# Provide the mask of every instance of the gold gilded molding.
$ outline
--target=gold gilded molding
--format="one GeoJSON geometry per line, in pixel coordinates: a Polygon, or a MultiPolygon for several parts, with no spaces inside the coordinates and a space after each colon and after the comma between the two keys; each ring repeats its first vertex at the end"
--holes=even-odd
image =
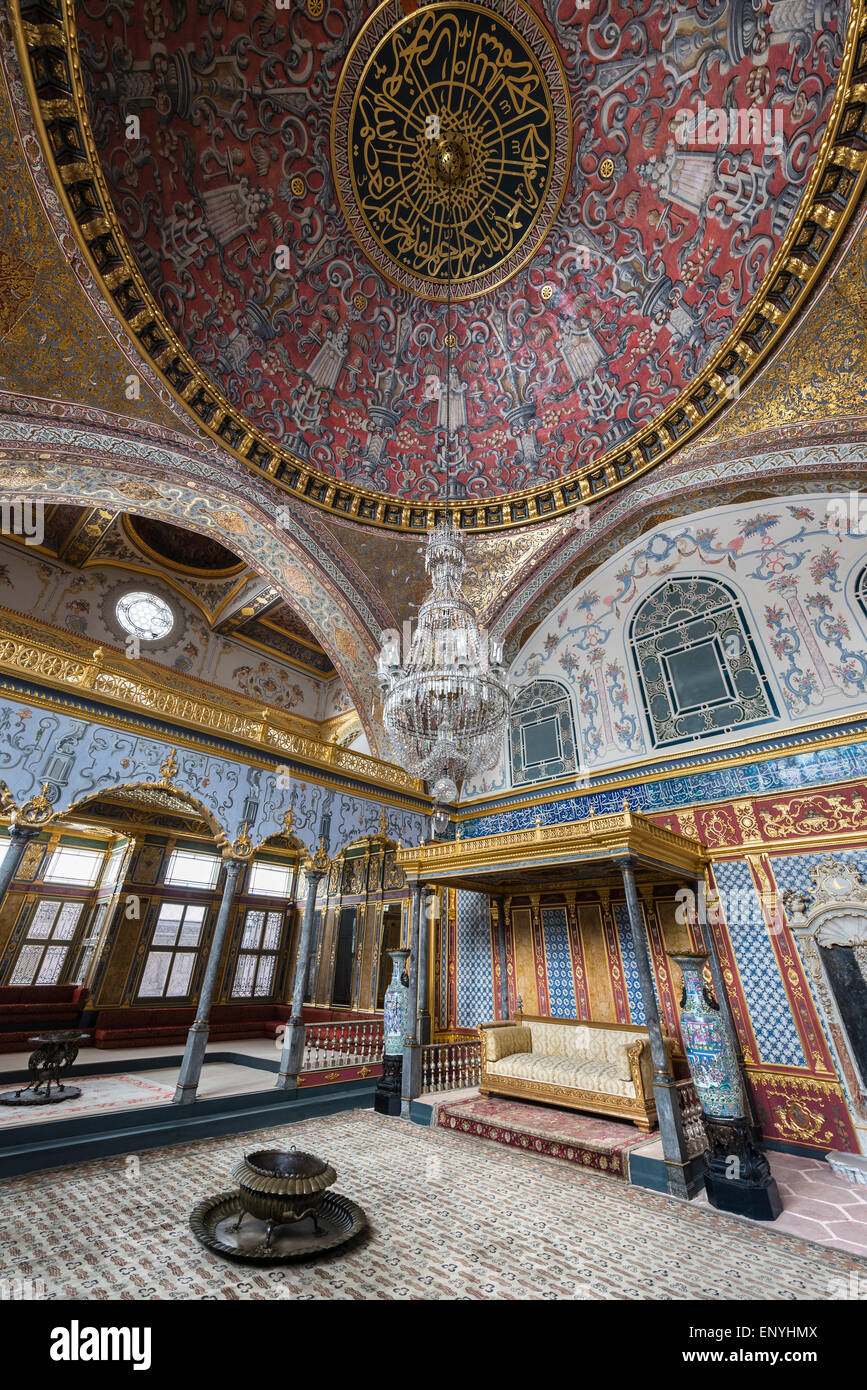
{"type": "MultiPolygon", "coordinates": [[[[658,867],[681,872],[694,879],[703,873],[708,860],[704,845],[625,807],[620,812],[592,815],[583,820],[505,832],[476,838],[398,849],[397,861],[410,880],[426,878],[439,883],[454,881],[495,869],[504,871],[569,864],[571,860],[609,860],[615,855],[631,854],[658,867]]],[[[530,885],[520,885],[512,891],[529,895],[530,885]]],[[[546,880],[543,891],[551,891],[555,885],[546,880]]],[[[505,891],[498,883],[497,892],[505,891]]]]}
{"type": "MultiPolygon", "coordinates": [[[[210,702],[207,696],[219,694],[204,687],[200,699],[179,691],[149,671],[135,676],[113,665],[99,647],[88,657],[83,654],[89,644],[64,633],[63,646],[51,644],[48,633],[26,640],[17,630],[20,625],[7,622],[0,611],[0,673],[40,680],[54,689],[83,693],[92,698],[218,736],[232,738],[252,745],[279,763],[284,758],[293,757],[375,785],[384,791],[418,797],[424,796],[423,785],[396,765],[284,728],[279,711],[265,709],[235,692],[223,707],[210,702]],[[83,649],[81,657],[75,654],[75,648],[83,649]]],[[[164,780],[172,773],[168,758],[161,769],[164,780]]]]}
{"type": "MultiPolygon", "coordinates": [[[[248,422],[197,365],[168,323],[139,270],[121,228],[103,176],[88,116],[76,35],[74,0],[60,0],[60,22],[24,25],[17,0],[12,0],[10,11],[21,70],[43,151],[68,222],[101,290],[167,388],[203,430],[245,464],[286,492],[330,513],[386,528],[423,532],[432,526],[441,508],[423,502],[395,499],[324,474],[280,447],[248,422]]],[[[675,401],[622,445],[552,484],[544,484],[475,505],[451,507],[454,522],[466,530],[502,529],[538,521],[608,495],[663,462],[699,435],[730,403],[733,383],[742,391],[792,326],[820,279],[860,199],[867,177],[867,90],[864,79],[865,0],[851,0],[840,75],[814,167],[795,216],[757,293],[718,351],[675,401]]]]}
{"type": "MultiPolygon", "coordinates": [[[[840,723],[866,719],[867,711],[857,711],[832,719],[807,723],[797,726],[798,740],[781,732],[779,746],[769,749],[739,748],[735,750],[727,747],[709,751],[689,767],[684,768],[684,751],[657,756],[653,761],[667,765],[646,772],[647,759],[634,759],[598,774],[592,789],[594,793],[610,790],[628,790],[632,787],[682,776],[692,772],[713,771],[752,763],[769,761],[818,748],[839,746],[864,741],[867,736],[864,731],[841,729],[840,723]],[[625,781],[626,774],[631,774],[629,782],[625,781]]],[[[492,807],[492,813],[532,808],[574,798],[580,795],[575,785],[575,773],[564,777],[537,782],[508,793],[489,792],[464,800],[452,816],[456,823],[475,819],[481,814],[479,806],[492,807]]],[[[737,800],[743,807],[750,804],[739,797],[703,804],[703,807],[726,806],[737,800]]],[[[683,803],[691,809],[696,803],[683,803]]],[[[781,791],[773,794],[783,796],[788,794],[781,791]]],[[[677,811],[677,806],[665,810],[677,811]]]]}

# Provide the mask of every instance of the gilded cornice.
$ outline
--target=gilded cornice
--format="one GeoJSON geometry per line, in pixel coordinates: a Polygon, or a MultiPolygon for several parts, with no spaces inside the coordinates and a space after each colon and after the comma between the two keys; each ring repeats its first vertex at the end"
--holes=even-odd
{"type": "MultiPolygon", "coordinates": [[[[200,427],[258,474],[273,478],[281,469],[280,489],[335,515],[392,528],[423,532],[433,524],[436,504],[400,503],[324,474],[280,448],[248,423],[187,353],[161,313],[122,234],[102,173],[88,117],[76,41],[73,0],[46,1],[37,25],[22,22],[19,0],[13,0],[12,17],[23,77],[31,100],[38,133],[61,203],[97,283],[168,392],[185,405],[200,427]]],[[[819,282],[856,206],[867,176],[867,121],[864,0],[851,0],[839,83],[806,192],[758,293],[719,350],[676,401],[624,445],[554,485],[544,484],[483,505],[454,506],[455,520],[465,529],[489,530],[531,523],[609,494],[656,467],[696,438],[730,402],[732,381],[741,390],[783,339],[819,282]]]]}
{"type": "Polygon", "coordinates": [[[806,724],[789,734],[765,741],[762,745],[740,744],[700,753],[675,753],[650,761],[646,758],[622,763],[607,773],[594,774],[585,785],[577,788],[574,775],[535,783],[519,792],[489,793],[464,800],[452,818],[457,824],[486,816],[551,804],[555,802],[617,790],[628,791],[630,787],[682,777],[688,773],[716,771],[786,757],[795,752],[801,753],[862,742],[867,738],[867,712],[844,721],[839,718],[806,724]]]}
{"type": "MultiPolygon", "coordinates": [[[[266,761],[278,769],[288,761],[298,761],[316,771],[323,769],[386,794],[409,797],[414,806],[424,797],[423,786],[398,766],[288,728],[288,718],[275,709],[265,709],[235,692],[222,691],[186,677],[163,680],[152,671],[138,670],[137,663],[109,659],[103,650],[69,635],[51,641],[46,633],[32,638],[33,623],[23,632],[24,625],[0,614],[0,674],[20,682],[26,681],[77,696],[111,711],[126,711],[165,721],[180,731],[189,730],[256,749],[256,762],[266,761]]],[[[18,691],[5,680],[2,687],[15,698],[32,698],[31,693],[18,691]]]]}
{"type": "MultiPolygon", "coordinates": [[[[483,879],[486,874],[496,871],[499,892],[502,875],[562,867],[577,863],[609,862],[616,856],[633,856],[644,864],[674,870],[694,878],[702,875],[708,859],[702,843],[660,825],[625,805],[620,812],[592,815],[578,821],[543,826],[539,821],[533,828],[397,850],[397,862],[410,882],[421,880],[455,884],[468,879],[483,879]]],[[[517,876],[515,892],[527,893],[526,881],[517,876]]]]}

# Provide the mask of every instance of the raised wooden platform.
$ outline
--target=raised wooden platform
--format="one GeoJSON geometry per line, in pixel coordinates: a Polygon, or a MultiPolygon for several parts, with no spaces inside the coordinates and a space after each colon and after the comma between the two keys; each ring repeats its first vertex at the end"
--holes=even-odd
{"type": "Polygon", "coordinates": [[[553,1157],[617,1178],[630,1180],[629,1160],[632,1152],[655,1142],[658,1132],[643,1134],[633,1125],[572,1111],[560,1110],[549,1106],[494,1097],[484,1098],[477,1096],[436,1106],[436,1123],[441,1127],[512,1147],[553,1157]]]}

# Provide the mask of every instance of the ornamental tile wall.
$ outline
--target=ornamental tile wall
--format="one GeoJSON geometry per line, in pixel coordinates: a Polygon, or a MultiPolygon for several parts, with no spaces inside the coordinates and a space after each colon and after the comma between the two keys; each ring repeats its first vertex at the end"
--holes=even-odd
{"type": "Polygon", "coordinates": [[[493,976],[489,900],[486,894],[459,891],[457,895],[457,940],[456,945],[457,1013],[456,1026],[460,1029],[471,1029],[494,1017],[493,976]]]}
{"type": "MultiPolygon", "coordinates": [[[[744,748],[744,760],[731,767],[702,769],[702,754],[685,755],[683,772],[671,776],[670,764],[648,762],[641,770],[641,782],[624,775],[620,787],[596,789],[592,779],[574,785],[574,796],[568,783],[557,788],[563,799],[551,800],[547,791],[525,806],[502,810],[500,798],[474,808],[476,813],[462,823],[462,838],[534,827],[538,815],[543,825],[564,823],[585,818],[594,806],[598,815],[621,810],[625,794],[632,809],[653,816],[682,807],[692,807],[733,798],[750,798],[762,794],[793,793],[806,788],[832,786],[838,782],[867,777],[867,737],[843,746],[814,748],[801,752],[784,750],[812,736],[795,734],[752,741],[744,748]],[[779,748],[779,756],[750,762],[752,754],[779,748]]],[[[867,733],[867,721],[859,720],[846,728],[849,734],[867,733]]]]}
{"type": "Polygon", "coordinates": [[[575,1018],[577,1013],[566,910],[560,907],[547,907],[542,909],[542,916],[550,1012],[552,1017],[575,1018]]]}
{"type": "Polygon", "coordinates": [[[630,1019],[633,1024],[643,1025],[647,1022],[642,997],[635,952],[626,904],[616,902],[613,906],[623,967],[623,974],[629,1003],[630,1019]]]}
{"type": "Polygon", "coordinates": [[[738,903],[737,909],[725,910],[726,924],[760,1053],[762,1063],[803,1067],[807,1064],[769,936],[748,864],[744,859],[715,864],[714,869],[723,903],[738,903]]]}

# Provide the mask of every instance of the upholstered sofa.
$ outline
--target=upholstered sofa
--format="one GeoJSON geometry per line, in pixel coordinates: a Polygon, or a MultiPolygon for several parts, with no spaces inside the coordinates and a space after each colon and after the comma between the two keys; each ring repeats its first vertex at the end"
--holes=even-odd
{"type": "Polygon", "coordinates": [[[649,1131],[656,1123],[649,1041],[646,1027],[521,1016],[518,1020],[481,1024],[481,1096],[494,1094],[525,1099],[631,1120],[643,1131],[649,1131]]]}

